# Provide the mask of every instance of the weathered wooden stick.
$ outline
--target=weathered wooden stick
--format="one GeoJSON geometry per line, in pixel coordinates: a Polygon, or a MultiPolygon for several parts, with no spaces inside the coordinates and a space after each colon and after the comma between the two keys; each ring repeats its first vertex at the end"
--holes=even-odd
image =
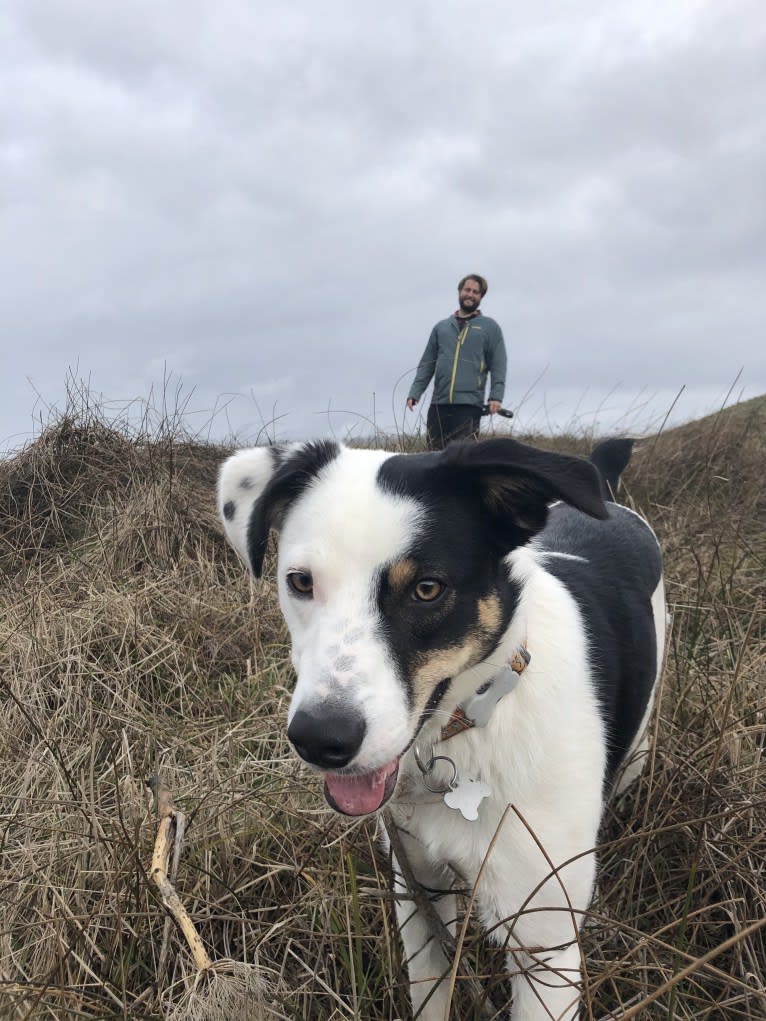
{"type": "Polygon", "coordinates": [[[202,941],[187,911],[167,876],[165,869],[173,841],[174,821],[171,815],[161,821],[155,846],[150,877],[159,890],[163,903],[180,929],[189,947],[198,970],[206,970],[212,966],[212,961],[205,949],[202,941]]]}
{"type": "Polygon", "coordinates": [[[158,889],[163,903],[185,938],[193,957],[198,970],[203,971],[210,968],[213,963],[206,951],[203,943],[188,913],[168,877],[167,868],[171,852],[175,849],[174,858],[176,865],[180,851],[180,841],[185,823],[185,816],[174,808],[171,793],[160,777],[153,777],[148,783],[156,799],[160,821],[153,851],[150,878],[158,889]]]}
{"type": "MultiPolygon", "coordinates": [[[[181,932],[188,946],[197,969],[196,976],[179,1001],[167,1012],[168,1021],[271,1021],[283,1015],[277,1013],[267,1001],[267,986],[257,966],[227,959],[215,962],[211,959],[188,913],[168,876],[168,861],[173,851],[173,876],[177,867],[185,825],[185,815],[174,807],[170,791],[158,776],[147,782],[155,796],[160,820],[153,850],[150,878],[158,890],[164,907],[181,932]]],[[[160,958],[166,950],[164,937],[160,958]]]]}
{"type": "MultiPolygon", "coordinates": [[[[159,817],[163,818],[171,812],[175,811],[175,835],[172,860],[169,873],[170,882],[175,883],[177,875],[181,849],[185,827],[185,818],[183,813],[174,809],[169,789],[159,777],[155,775],[147,783],[156,799],[159,817]]],[[[168,913],[164,919],[162,938],[156,971],[156,980],[158,994],[166,972],[170,948],[170,934],[174,919],[168,913]]]]}

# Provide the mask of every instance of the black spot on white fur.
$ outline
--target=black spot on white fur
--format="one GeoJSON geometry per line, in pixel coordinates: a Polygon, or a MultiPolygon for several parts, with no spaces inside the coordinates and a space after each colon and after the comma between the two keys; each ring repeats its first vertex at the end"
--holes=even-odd
{"type": "Polygon", "coordinates": [[[228,500],[223,507],[223,514],[226,520],[229,521],[233,520],[236,512],[236,505],[234,501],[228,500]]]}

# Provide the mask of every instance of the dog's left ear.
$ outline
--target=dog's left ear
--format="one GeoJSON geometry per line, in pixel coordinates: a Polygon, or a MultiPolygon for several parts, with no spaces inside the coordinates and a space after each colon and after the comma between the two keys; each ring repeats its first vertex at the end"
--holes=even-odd
{"type": "Polygon", "coordinates": [[[543,451],[510,439],[499,438],[471,443],[451,444],[441,456],[443,467],[464,474],[466,484],[476,487],[489,518],[491,527],[501,544],[509,549],[529,541],[546,523],[549,503],[561,500],[595,518],[604,519],[609,515],[601,493],[600,477],[593,464],[581,457],[543,451]]]}
{"type": "Polygon", "coordinates": [[[257,578],[261,575],[271,527],[279,528],[289,505],[313,480],[322,468],[339,454],[339,444],[332,442],[319,442],[257,447],[239,451],[225,461],[219,472],[217,496],[218,507],[227,538],[257,578]]]}

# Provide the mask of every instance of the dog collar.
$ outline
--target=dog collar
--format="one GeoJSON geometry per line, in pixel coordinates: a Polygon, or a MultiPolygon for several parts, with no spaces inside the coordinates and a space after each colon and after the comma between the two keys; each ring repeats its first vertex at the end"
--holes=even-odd
{"type": "Polygon", "coordinates": [[[518,645],[506,664],[471,696],[463,702],[455,709],[446,725],[442,727],[439,741],[444,741],[475,727],[485,727],[491,717],[496,705],[502,698],[516,687],[531,658],[524,641],[518,645]]]}

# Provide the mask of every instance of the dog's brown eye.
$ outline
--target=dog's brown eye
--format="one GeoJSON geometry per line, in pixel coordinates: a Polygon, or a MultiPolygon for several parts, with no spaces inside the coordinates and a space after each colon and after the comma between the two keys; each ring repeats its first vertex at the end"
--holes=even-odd
{"type": "Polygon", "coordinates": [[[432,602],[440,597],[445,587],[441,582],[436,579],[426,578],[419,581],[415,584],[413,592],[414,596],[418,601],[427,602],[432,602]]]}
{"type": "Polygon", "coordinates": [[[313,594],[313,576],[308,572],[296,571],[292,571],[288,573],[286,578],[288,586],[295,595],[302,597],[311,597],[313,594]]]}

